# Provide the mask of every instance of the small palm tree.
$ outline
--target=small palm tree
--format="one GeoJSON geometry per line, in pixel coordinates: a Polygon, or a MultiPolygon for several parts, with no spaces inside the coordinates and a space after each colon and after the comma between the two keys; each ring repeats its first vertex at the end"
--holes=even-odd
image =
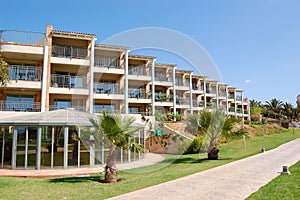
{"type": "Polygon", "coordinates": [[[97,118],[90,118],[90,122],[94,125],[95,130],[91,134],[96,138],[100,140],[105,136],[110,143],[109,153],[106,164],[105,169],[105,177],[104,182],[109,183],[113,182],[117,182],[118,178],[118,171],[116,167],[116,157],[115,155],[116,147],[127,149],[138,152],[143,152],[144,150],[143,146],[134,142],[130,142],[129,138],[133,136],[136,132],[144,127],[138,126],[133,126],[135,119],[132,117],[122,117],[119,115],[108,114],[104,111],[102,115],[97,118]]]}

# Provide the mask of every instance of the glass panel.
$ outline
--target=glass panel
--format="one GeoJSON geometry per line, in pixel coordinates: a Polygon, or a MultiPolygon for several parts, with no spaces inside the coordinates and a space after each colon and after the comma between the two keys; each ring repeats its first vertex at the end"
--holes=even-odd
{"type": "Polygon", "coordinates": [[[42,128],[41,143],[41,167],[50,168],[51,166],[51,159],[52,141],[52,128],[50,127],[44,127],[42,128]]]}
{"type": "Polygon", "coordinates": [[[70,127],[69,130],[68,147],[68,165],[71,166],[78,166],[78,130],[77,132],[76,127],[70,127]]]}
{"type": "Polygon", "coordinates": [[[28,155],[27,153],[28,159],[27,164],[28,168],[35,168],[36,166],[36,154],[37,136],[37,127],[29,127],[28,130],[28,155]]]}
{"type": "Polygon", "coordinates": [[[64,147],[64,136],[63,131],[64,133],[63,127],[55,127],[54,132],[54,161],[53,165],[56,166],[62,167],[63,165],[64,147]]]}
{"type": "Polygon", "coordinates": [[[11,164],[12,146],[12,133],[9,133],[8,128],[5,128],[5,134],[4,134],[2,129],[1,128],[0,139],[0,164],[1,162],[0,169],[2,166],[2,160],[3,162],[3,168],[11,168],[11,164]],[[4,144],[4,149],[3,146],[3,142],[4,144]],[[3,154],[3,159],[2,157],[3,154]]]}
{"type": "Polygon", "coordinates": [[[25,144],[26,128],[25,126],[21,127],[15,127],[17,131],[17,145],[16,166],[19,167],[24,168],[25,166],[25,144]]]}
{"type": "Polygon", "coordinates": [[[34,109],[34,96],[32,95],[24,95],[20,96],[16,95],[7,95],[6,98],[6,111],[23,111],[30,110],[34,109]]]}

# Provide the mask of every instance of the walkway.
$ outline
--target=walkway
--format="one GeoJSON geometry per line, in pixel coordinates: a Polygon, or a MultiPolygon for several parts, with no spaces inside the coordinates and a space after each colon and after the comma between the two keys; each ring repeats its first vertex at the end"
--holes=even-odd
{"type": "Polygon", "coordinates": [[[283,165],[291,166],[300,160],[300,139],[296,139],[277,148],[260,154],[237,161],[218,167],[205,171],[184,177],[179,179],[164,183],[151,187],[136,191],[112,198],[113,199],[123,200],[140,199],[146,200],[155,199],[211,199],[215,200],[234,199],[244,199],[264,185],[280,174],[283,165]]]}
{"type": "MultiPolygon", "coordinates": [[[[44,178],[53,177],[74,176],[81,176],[94,174],[101,173],[104,171],[104,166],[97,166],[99,167],[91,168],[81,168],[65,169],[33,170],[16,170],[4,169],[0,169],[0,176],[25,177],[32,178],[44,178]]],[[[136,161],[128,163],[117,164],[117,168],[120,170],[124,170],[129,169],[141,167],[154,164],[162,161],[165,158],[161,155],[157,154],[147,153],[145,156],[145,158],[138,161],[136,161]]]]}

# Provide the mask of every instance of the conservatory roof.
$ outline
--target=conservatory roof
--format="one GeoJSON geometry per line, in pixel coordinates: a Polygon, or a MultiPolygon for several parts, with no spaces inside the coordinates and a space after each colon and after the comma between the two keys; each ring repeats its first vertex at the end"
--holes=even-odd
{"type": "Polygon", "coordinates": [[[93,115],[73,109],[59,109],[59,110],[37,113],[31,113],[27,115],[12,117],[7,118],[3,119],[0,120],[0,125],[10,125],[15,126],[19,125],[23,125],[50,126],[89,126],[89,127],[93,126],[89,119],[94,116],[93,115]]]}

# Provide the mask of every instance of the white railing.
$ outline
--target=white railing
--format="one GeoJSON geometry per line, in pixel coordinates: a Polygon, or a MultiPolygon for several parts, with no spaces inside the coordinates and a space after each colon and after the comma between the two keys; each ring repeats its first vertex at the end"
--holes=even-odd
{"type": "Polygon", "coordinates": [[[17,80],[34,81],[41,81],[42,72],[42,68],[40,67],[29,66],[23,65],[9,65],[9,76],[10,80],[17,80]]]}

